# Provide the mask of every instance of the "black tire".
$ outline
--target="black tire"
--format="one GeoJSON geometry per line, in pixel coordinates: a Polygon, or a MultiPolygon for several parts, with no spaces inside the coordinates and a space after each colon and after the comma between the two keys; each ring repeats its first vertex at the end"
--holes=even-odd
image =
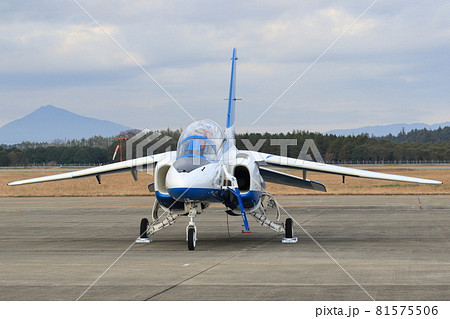
{"type": "Polygon", "coordinates": [[[293,224],[293,220],[291,218],[287,218],[285,222],[285,238],[293,238],[294,236],[293,224]]]}
{"type": "Polygon", "coordinates": [[[143,218],[142,220],[141,218],[140,229],[140,238],[148,238],[147,231],[149,223],[148,219],[147,218],[143,218]]]}
{"type": "Polygon", "coordinates": [[[195,229],[193,227],[189,227],[191,228],[188,228],[188,249],[191,250],[195,250],[196,242],[196,238],[195,229]]]}

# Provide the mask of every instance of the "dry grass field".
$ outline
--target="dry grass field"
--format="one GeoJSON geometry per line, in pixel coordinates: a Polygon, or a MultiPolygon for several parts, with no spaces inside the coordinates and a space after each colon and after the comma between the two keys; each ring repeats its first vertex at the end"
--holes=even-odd
{"type": "MultiPolygon", "coordinates": [[[[153,181],[153,176],[143,173],[139,173],[139,179],[136,183],[130,173],[111,174],[102,176],[102,182],[100,186],[94,177],[11,187],[5,184],[13,181],[60,173],[63,169],[6,169],[0,170],[0,197],[47,196],[134,196],[149,195],[147,185],[153,181]]],[[[308,173],[307,178],[324,184],[327,188],[327,193],[267,183],[267,190],[275,195],[328,194],[332,195],[379,194],[450,194],[450,166],[416,167],[409,168],[392,166],[375,166],[369,170],[387,173],[417,177],[442,181],[444,185],[427,185],[346,177],[346,183],[342,184],[341,176],[317,173],[308,173]]],[[[301,171],[291,170],[287,172],[301,177],[301,171]]]]}

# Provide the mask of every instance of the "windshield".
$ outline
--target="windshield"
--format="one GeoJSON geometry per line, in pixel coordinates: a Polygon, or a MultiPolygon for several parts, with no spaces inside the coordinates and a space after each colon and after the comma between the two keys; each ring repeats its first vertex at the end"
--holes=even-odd
{"type": "Polygon", "coordinates": [[[210,120],[200,120],[190,124],[183,132],[180,137],[177,148],[177,159],[187,157],[199,157],[211,161],[215,161],[222,146],[224,139],[224,135],[218,124],[210,120]]]}

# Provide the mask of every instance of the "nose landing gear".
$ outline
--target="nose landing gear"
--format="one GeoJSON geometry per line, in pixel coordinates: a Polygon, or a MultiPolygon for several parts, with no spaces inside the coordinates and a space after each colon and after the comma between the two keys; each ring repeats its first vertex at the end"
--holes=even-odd
{"type": "Polygon", "coordinates": [[[197,238],[197,228],[194,220],[197,214],[200,213],[197,209],[200,208],[201,211],[201,206],[199,206],[199,203],[195,202],[185,202],[185,210],[188,214],[189,219],[189,223],[186,229],[186,239],[188,243],[188,249],[191,250],[195,250],[196,246],[197,238]]]}

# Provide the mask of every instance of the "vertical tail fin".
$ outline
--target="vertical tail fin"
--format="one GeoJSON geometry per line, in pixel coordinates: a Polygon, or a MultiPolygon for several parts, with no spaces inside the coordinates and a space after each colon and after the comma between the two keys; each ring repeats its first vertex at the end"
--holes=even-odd
{"type": "Polygon", "coordinates": [[[226,128],[226,134],[228,138],[234,139],[235,133],[234,125],[235,123],[235,113],[236,91],[236,62],[237,58],[236,53],[236,49],[233,50],[231,73],[230,87],[228,103],[227,119],[226,128]]]}

